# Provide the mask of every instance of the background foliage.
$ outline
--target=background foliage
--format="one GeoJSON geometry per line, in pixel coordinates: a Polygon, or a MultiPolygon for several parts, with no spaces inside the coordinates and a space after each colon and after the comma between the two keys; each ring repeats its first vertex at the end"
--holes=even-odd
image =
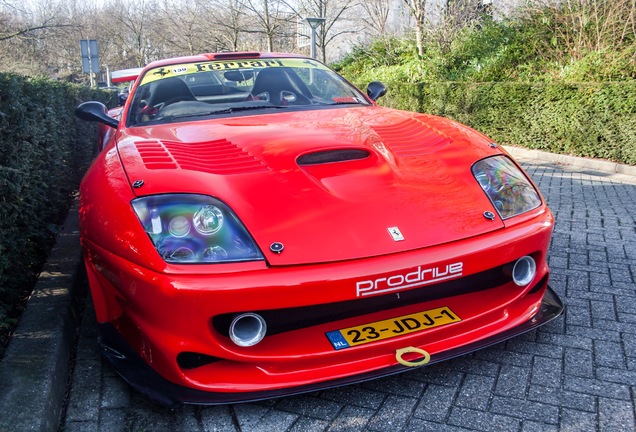
{"type": "Polygon", "coordinates": [[[636,165],[636,3],[632,0],[545,0],[527,2],[513,14],[495,19],[487,13],[473,14],[458,25],[450,17],[441,19],[446,25],[428,28],[419,54],[414,39],[389,37],[377,39],[370,45],[358,47],[353,53],[333,67],[363,87],[370,81],[380,80],[388,84],[389,94],[379,102],[392,107],[441,115],[455,119],[485,133],[501,144],[511,144],[553,152],[608,159],[636,165]]]}
{"type": "Polygon", "coordinates": [[[636,81],[613,83],[555,83],[551,82],[523,83],[516,82],[502,83],[497,82],[483,83],[460,82],[426,83],[392,83],[386,96],[380,100],[380,104],[406,110],[431,113],[455,119],[485,133],[499,144],[517,145],[551,152],[614,160],[629,164],[636,165],[636,81]]]}
{"type": "Polygon", "coordinates": [[[74,116],[74,109],[83,100],[96,99],[106,101],[109,94],[74,85],[56,82],[41,78],[27,78],[11,74],[0,73],[0,233],[0,343],[0,351],[9,325],[13,324],[15,311],[11,310],[17,298],[29,293],[42,261],[48,253],[50,244],[56,233],[56,223],[61,223],[75,190],[96,149],[96,125],[81,121],[74,116]]]}

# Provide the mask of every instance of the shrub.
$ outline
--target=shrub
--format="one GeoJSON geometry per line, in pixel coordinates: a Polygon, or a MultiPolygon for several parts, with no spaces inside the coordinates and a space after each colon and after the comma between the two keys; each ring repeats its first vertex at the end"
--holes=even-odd
{"type": "Polygon", "coordinates": [[[82,100],[99,99],[106,101],[108,95],[100,91],[44,79],[33,79],[11,74],[0,73],[0,233],[0,336],[7,331],[1,327],[8,321],[6,315],[17,298],[28,293],[42,262],[46,257],[56,232],[56,225],[61,222],[82,176],[92,159],[96,146],[96,126],[75,118],[74,109],[82,100]]]}
{"type": "Polygon", "coordinates": [[[384,105],[411,111],[425,112],[455,119],[485,133],[499,143],[524,146],[556,153],[562,153],[588,157],[608,159],[632,165],[636,163],[636,81],[611,83],[478,83],[456,82],[410,84],[406,83],[391,83],[387,95],[379,101],[384,105]]]}

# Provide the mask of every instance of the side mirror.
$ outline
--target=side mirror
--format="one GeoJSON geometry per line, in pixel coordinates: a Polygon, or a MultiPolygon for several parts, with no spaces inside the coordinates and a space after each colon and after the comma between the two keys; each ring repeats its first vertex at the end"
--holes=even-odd
{"type": "Polygon", "coordinates": [[[385,95],[387,91],[387,87],[382,83],[378,81],[374,81],[369,84],[366,91],[368,96],[374,101],[385,95]]]}
{"type": "Polygon", "coordinates": [[[79,118],[86,121],[97,121],[113,128],[117,128],[119,124],[119,121],[113,118],[108,115],[106,106],[100,102],[93,101],[81,103],[75,110],[75,115],[79,118]]]}
{"type": "Polygon", "coordinates": [[[121,106],[123,106],[128,98],[129,94],[126,90],[125,92],[122,92],[118,93],[118,104],[121,106]]]}

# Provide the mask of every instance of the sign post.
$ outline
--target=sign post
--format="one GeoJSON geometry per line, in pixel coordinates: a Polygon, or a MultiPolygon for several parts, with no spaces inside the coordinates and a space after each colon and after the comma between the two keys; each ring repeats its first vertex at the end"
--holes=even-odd
{"type": "Polygon", "coordinates": [[[94,85],[93,73],[98,73],[100,69],[99,64],[98,49],[96,40],[80,40],[80,47],[82,63],[82,69],[83,73],[88,73],[90,78],[90,84],[92,88],[94,85]]]}

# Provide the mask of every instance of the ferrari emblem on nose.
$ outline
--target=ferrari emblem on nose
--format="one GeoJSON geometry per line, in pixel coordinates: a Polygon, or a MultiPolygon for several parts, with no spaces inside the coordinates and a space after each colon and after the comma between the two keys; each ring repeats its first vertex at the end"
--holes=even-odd
{"type": "Polygon", "coordinates": [[[405,240],[404,236],[403,236],[398,227],[391,227],[387,229],[389,233],[392,237],[394,241],[401,241],[405,240]]]}

